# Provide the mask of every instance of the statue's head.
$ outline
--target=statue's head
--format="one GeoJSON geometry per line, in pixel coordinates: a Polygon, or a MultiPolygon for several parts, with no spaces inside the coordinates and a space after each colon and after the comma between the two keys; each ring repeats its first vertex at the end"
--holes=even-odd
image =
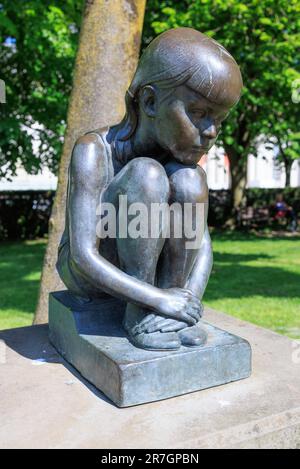
{"type": "Polygon", "coordinates": [[[239,100],[242,87],[242,78],[238,65],[225,48],[212,39],[193,29],[187,28],[178,28],[166,31],[153,40],[144,52],[140,60],[135,74],[126,96],[126,103],[127,113],[120,130],[118,138],[126,140],[133,136],[138,126],[146,126],[153,140],[163,149],[171,152],[174,158],[186,164],[195,163],[214,144],[222,122],[230,110],[239,100]]]}

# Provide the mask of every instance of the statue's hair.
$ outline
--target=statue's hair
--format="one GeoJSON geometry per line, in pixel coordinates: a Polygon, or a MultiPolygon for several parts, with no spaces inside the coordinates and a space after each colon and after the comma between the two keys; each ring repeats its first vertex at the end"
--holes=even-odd
{"type": "Polygon", "coordinates": [[[138,122],[138,98],[139,92],[145,85],[155,85],[161,89],[173,88],[185,84],[195,91],[212,100],[226,100],[226,95],[222,96],[222,91],[225,87],[216,86],[216,81],[212,78],[217,73],[219,79],[237,81],[242,85],[242,80],[238,66],[233,58],[226,49],[214,40],[191,28],[177,28],[168,30],[154,39],[145,50],[140,60],[133,79],[125,97],[126,113],[124,118],[118,127],[116,137],[120,140],[128,140],[135,132],[138,122]],[[221,73],[223,68],[226,73],[221,73]]]}

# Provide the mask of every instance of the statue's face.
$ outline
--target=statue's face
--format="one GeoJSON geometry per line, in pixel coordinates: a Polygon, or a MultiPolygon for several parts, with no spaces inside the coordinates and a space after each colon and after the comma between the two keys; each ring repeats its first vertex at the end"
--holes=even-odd
{"type": "Polygon", "coordinates": [[[224,120],[231,108],[233,103],[239,100],[240,90],[237,90],[236,97],[232,96],[230,103],[215,103],[202,96],[184,85],[174,88],[174,90],[165,100],[162,95],[158,102],[154,123],[157,142],[163,149],[171,153],[174,158],[184,164],[194,164],[198,162],[202,155],[208,152],[215,142],[221,126],[222,121],[224,120]]]}

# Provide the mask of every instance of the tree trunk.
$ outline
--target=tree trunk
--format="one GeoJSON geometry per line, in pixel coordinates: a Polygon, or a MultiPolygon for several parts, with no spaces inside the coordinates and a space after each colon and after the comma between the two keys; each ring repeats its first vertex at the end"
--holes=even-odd
{"type": "Polygon", "coordinates": [[[286,153],[285,150],[286,147],[283,146],[282,140],[278,137],[277,136],[277,140],[279,148],[281,159],[284,165],[285,170],[286,174],[286,178],[285,187],[290,187],[290,182],[291,172],[293,161],[286,153]]]}
{"type": "Polygon", "coordinates": [[[245,202],[245,194],[247,179],[247,166],[244,160],[243,164],[240,163],[231,165],[231,178],[232,184],[231,188],[232,194],[232,207],[233,213],[236,213],[239,209],[245,202]]]}
{"type": "Polygon", "coordinates": [[[225,226],[230,228],[236,226],[237,220],[237,215],[239,210],[245,203],[245,195],[247,180],[247,161],[246,152],[242,155],[238,154],[235,149],[227,145],[224,145],[225,151],[228,157],[230,162],[231,182],[231,214],[228,220],[226,221],[225,226]]]}
{"type": "Polygon", "coordinates": [[[292,168],[293,160],[291,160],[287,158],[284,162],[285,170],[286,174],[286,178],[285,187],[290,187],[291,170],[292,168]]]}
{"type": "Polygon", "coordinates": [[[137,65],[144,14],[146,0],[86,0],[75,68],[72,93],[70,99],[67,120],[67,127],[59,171],[57,191],[49,224],[49,239],[44,261],[38,303],[34,321],[35,324],[47,322],[48,314],[48,292],[65,288],[59,278],[55,268],[58,245],[64,228],[65,214],[65,200],[67,184],[69,162],[73,146],[77,138],[87,131],[108,125],[113,125],[121,119],[125,110],[124,103],[124,96],[137,65]]]}

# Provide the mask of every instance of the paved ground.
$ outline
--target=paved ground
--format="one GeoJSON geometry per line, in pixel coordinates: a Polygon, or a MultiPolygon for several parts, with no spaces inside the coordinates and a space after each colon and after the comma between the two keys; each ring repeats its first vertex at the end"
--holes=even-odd
{"type": "Polygon", "coordinates": [[[0,413],[1,417],[0,448],[176,448],[243,447],[300,448],[300,343],[220,313],[208,309],[205,318],[212,323],[249,340],[253,350],[253,372],[251,378],[222,386],[158,402],[122,409],[117,408],[92,386],[80,377],[77,372],[60,358],[47,340],[47,326],[36,326],[0,332],[0,413]]]}

